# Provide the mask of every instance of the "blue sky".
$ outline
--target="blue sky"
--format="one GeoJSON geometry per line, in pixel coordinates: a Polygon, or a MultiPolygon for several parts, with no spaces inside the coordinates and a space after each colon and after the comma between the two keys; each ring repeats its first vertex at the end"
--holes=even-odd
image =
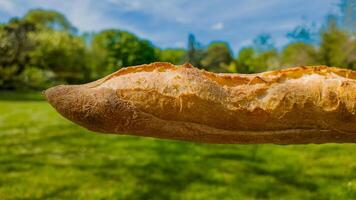
{"type": "Polygon", "coordinates": [[[0,0],[0,22],[5,22],[11,17],[24,15],[29,9],[36,8],[54,9],[62,13],[81,31],[98,31],[108,28],[117,28],[130,31],[142,38],[149,39],[156,45],[164,48],[169,47],[186,47],[188,33],[194,33],[197,40],[204,44],[217,40],[229,42],[235,53],[242,46],[250,45],[255,37],[261,33],[270,33],[277,47],[281,47],[289,41],[285,35],[299,24],[314,22],[318,27],[323,23],[325,15],[330,12],[334,13],[338,11],[337,5],[340,0],[207,0],[203,1],[193,0],[78,0],[0,0]]]}

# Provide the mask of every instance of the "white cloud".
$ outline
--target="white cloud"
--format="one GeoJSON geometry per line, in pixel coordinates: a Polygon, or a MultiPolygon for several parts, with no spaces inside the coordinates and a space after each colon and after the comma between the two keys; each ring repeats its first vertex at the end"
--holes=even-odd
{"type": "Polygon", "coordinates": [[[12,1],[8,0],[0,0],[0,10],[5,12],[9,14],[16,14],[14,13],[15,11],[15,7],[16,7],[12,1]]]}
{"type": "Polygon", "coordinates": [[[135,12],[135,11],[148,14],[159,19],[165,19],[165,20],[177,22],[185,24],[191,21],[194,17],[195,10],[199,9],[198,6],[188,6],[188,4],[194,4],[187,0],[181,0],[179,1],[175,0],[171,1],[167,0],[106,0],[109,2],[117,6],[117,8],[126,11],[135,12]]]}
{"type": "Polygon", "coordinates": [[[175,48],[176,47],[181,48],[185,47],[185,43],[181,41],[178,41],[173,44],[175,48]]]}
{"type": "MultiPolygon", "coordinates": [[[[81,31],[99,31],[105,29],[116,28],[132,32],[140,37],[149,39],[153,39],[155,36],[150,35],[146,32],[135,26],[135,24],[131,24],[124,19],[115,17],[110,17],[110,15],[107,15],[106,10],[97,8],[98,5],[92,0],[83,0],[79,1],[71,2],[69,7],[67,11],[67,17],[73,24],[76,27],[81,31]]],[[[140,5],[138,4],[132,3],[131,6],[134,7],[140,5]]]]}
{"type": "Polygon", "coordinates": [[[224,24],[222,22],[218,22],[218,23],[212,25],[211,28],[214,30],[222,30],[224,28],[224,24]]]}
{"type": "Polygon", "coordinates": [[[79,1],[74,1],[69,4],[71,5],[66,6],[67,11],[67,16],[74,26],[78,27],[81,31],[90,31],[101,30],[107,28],[112,28],[119,24],[119,20],[114,20],[109,18],[105,16],[105,13],[101,10],[95,8],[95,4],[92,4],[92,1],[88,0],[83,0],[79,1]]]}
{"type": "Polygon", "coordinates": [[[281,47],[287,44],[289,43],[287,42],[290,42],[287,38],[283,36],[278,36],[280,37],[276,37],[274,40],[276,41],[275,44],[277,47],[281,47]]]}
{"type": "Polygon", "coordinates": [[[252,40],[251,39],[248,39],[244,40],[238,43],[237,45],[241,47],[244,46],[248,46],[252,45],[252,40]]]}
{"type": "Polygon", "coordinates": [[[179,23],[183,24],[187,24],[191,22],[191,20],[185,17],[178,16],[177,18],[176,16],[176,21],[179,23]]]}
{"type": "Polygon", "coordinates": [[[130,11],[140,10],[143,6],[141,1],[137,0],[133,0],[129,1],[125,0],[107,0],[108,2],[116,5],[125,10],[130,11]]]}
{"type": "Polygon", "coordinates": [[[54,9],[64,14],[68,18],[71,23],[81,31],[97,31],[102,29],[114,27],[120,23],[120,21],[116,19],[112,19],[107,17],[104,10],[98,9],[92,0],[63,1],[59,2],[44,0],[28,0],[30,8],[35,8],[54,9]]]}

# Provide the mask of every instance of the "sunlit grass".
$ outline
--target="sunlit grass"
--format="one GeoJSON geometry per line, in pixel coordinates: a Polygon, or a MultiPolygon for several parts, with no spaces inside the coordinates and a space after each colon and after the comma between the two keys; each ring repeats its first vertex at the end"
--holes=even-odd
{"type": "Polygon", "coordinates": [[[356,199],[356,144],[301,145],[282,146],[272,145],[214,145],[179,142],[129,136],[103,135],[90,132],[62,118],[44,101],[33,101],[29,98],[13,101],[9,97],[16,97],[20,94],[9,94],[0,103],[0,199],[49,199],[53,198],[68,199],[304,199],[356,199]]]}

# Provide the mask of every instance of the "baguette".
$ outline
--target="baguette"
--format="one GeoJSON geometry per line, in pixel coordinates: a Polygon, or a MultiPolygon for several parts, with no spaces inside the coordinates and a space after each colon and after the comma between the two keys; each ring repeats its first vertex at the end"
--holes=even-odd
{"type": "Polygon", "coordinates": [[[189,64],[178,66],[167,63],[159,62],[145,65],[123,68],[112,74],[91,83],[80,85],[62,85],[51,88],[45,91],[46,98],[55,109],[66,118],[90,130],[105,133],[127,134],[169,139],[193,141],[207,143],[229,143],[252,144],[263,143],[286,144],[319,143],[356,143],[356,72],[351,70],[322,66],[291,68],[249,75],[241,74],[219,74],[197,69],[189,64]]]}

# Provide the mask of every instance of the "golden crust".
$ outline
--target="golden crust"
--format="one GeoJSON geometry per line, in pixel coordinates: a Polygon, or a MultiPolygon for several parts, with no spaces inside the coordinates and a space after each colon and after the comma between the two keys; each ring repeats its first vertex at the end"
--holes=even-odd
{"type": "Polygon", "coordinates": [[[242,74],[217,74],[195,68],[189,64],[175,66],[169,63],[151,63],[153,64],[124,68],[108,76],[88,84],[77,86],[57,86],[46,91],[45,95],[52,105],[65,117],[91,130],[110,133],[128,134],[211,143],[268,143],[285,144],[339,142],[356,142],[356,71],[323,66],[305,67],[299,67],[248,75],[242,74]]]}

